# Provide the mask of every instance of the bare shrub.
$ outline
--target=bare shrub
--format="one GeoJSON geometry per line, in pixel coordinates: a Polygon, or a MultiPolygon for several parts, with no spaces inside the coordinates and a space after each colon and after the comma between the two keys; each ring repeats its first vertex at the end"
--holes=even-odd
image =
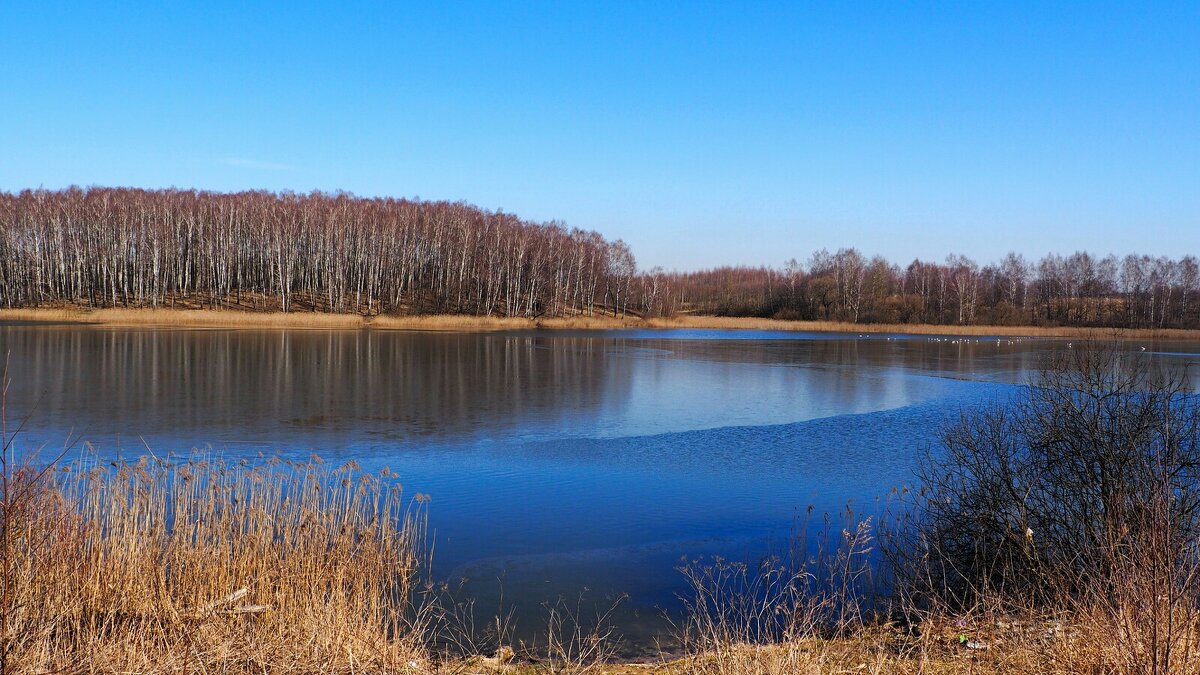
{"type": "Polygon", "coordinates": [[[1196,553],[1200,526],[1200,403],[1183,376],[1155,368],[1147,357],[1106,344],[1082,344],[1059,354],[1011,404],[967,412],[943,431],[941,447],[929,450],[919,475],[921,486],[910,509],[889,526],[885,542],[905,601],[917,614],[961,614],[981,605],[997,606],[1000,611],[1064,622],[1069,628],[1051,652],[1088,653],[1099,669],[1123,672],[1189,672],[1200,666],[1194,647],[1200,625],[1200,556],[1196,553]],[[1105,636],[1092,650],[1080,648],[1087,636],[1105,636]]]}

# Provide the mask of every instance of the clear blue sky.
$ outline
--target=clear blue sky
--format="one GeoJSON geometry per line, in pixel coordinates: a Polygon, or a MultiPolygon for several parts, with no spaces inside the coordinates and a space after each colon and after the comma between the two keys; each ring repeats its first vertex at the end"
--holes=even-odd
{"type": "Polygon", "coordinates": [[[540,220],[557,219],[629,241],[643,266],[689,269],[725,263],[778,265],[822,247],[852,246],[902,262],[960,252],[986,262],[1007,252],[1200,254],[1200,4],[994,2],[678,3],[605,1],[592,3],[248,3],[0,3],[0,188],[118,185],[238,189],[347,190],[359,194],[462,200],[540,220]]]}

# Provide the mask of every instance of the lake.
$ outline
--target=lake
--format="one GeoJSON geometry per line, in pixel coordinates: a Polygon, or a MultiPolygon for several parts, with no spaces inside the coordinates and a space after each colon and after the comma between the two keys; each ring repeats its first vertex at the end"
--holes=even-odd
{"type": "MultiPolygon", "coordinates": [[[[315,453],[328,462],[356,461],[369,471],[389,468],[399,474],[408,494],[427,493],[437,578],[467,581],[458,593],[478,598],[476,614],[485,620],[500,605],[513,610],[519,632],[533,636],[545,615],[540,603],[587,594],[593,601],[628,593],[615,618],[632,645],[644,645],[663,632],[685,586],[677,567],[682,559],[716,555],[751,561],[786,544],[806,512],[876,514],[892,489],[907,484],[920,450],[935,441],[938,428],[962,408],[1006,399],[1052,350],[1067,348],[1067,341],[1049,340],[702,330],[641,330],[462,334],[388,331],[208,330],[0,324],[0,351],[10,357],[9,422],[28,415],[23,444],[59,448],[72,437],[88,441],[102,456],[183,453],[199,448],[233,457],[270,453],[303,458],[315,453]]],[[[1128,349],[1176,368],[1200,363],[1200,343],[1128,343],[1128,349]]]]}

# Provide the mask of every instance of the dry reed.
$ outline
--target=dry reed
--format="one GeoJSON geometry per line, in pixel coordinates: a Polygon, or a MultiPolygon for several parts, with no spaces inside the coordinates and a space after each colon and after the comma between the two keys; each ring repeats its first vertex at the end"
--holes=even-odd
{"type": "Polygon", "coordinates": [[[13,488],[25,495],[20,509],[5,509],[6,588],[3,643],[4,673],[89,672],[188,673],[321,673],[404,672],[424,667],[423,629],[414,610],[414,585],[423,566],[424,524],[422,500],[405,502],[400,487],[387,475],[364,475],[353,463],[333,470],[320,463],[245,462],[199,459],[176,464],[147,456],[135,463],[84,461],[49,473],[37,482],[30,467],[5,467],[13,488]]]}
{"type": "Polygon", "coordinates": [[[1025,326],[906,324],[872,324],[826,321],[799,321],[759,318],[680,315],[672,318],[647,320],[648,327],[661,328],[694,328],[827,332],[858,334],[888,334],[1019,337],[1133,339],[1200,339],[1200,330],[1188,329],[1149,329],[1025,326]]]}
{"type": "MultiPolygon", "coordinates": [[[[1145,613],[1127,614],[1130,605],[1087,604],[1053,615],[996,604],[955,612],[925,609],[916,623],[899,625],[865,615],[861,602],[872,537],[868,524],[848,525],[821,564],[824,570],[768,566],[755,570],[725,563],[687,570],[696,593],[683,629],[684,656],[648,665],[612,664],[615,636],[602,617],[587,629],[564,605],[550,608],[548,650],[530,663],[504,663],[510,658],[429,660],[432,626],[420,606],[419,573],[427,562],[422,500],[405,500],[389,474],[366,476],[353,464],[333,469],[319,462],[234,462],[202,458],[176,463],[147,456],[134,463],[77,463],[39,477],[36,467],[6,465],[4,535],[3,672],[274,673],[658,673],[674,675],[792,675],[837,672],[878,673],[1187,672],[1176,668],[1146,671],[1140,647],[1152,643],[1145,613]]],[[[1198,635],[1194,614],[1183,610],[1172,644],[1182,653],[1191,649],[1198,635]]],[[[1131,573],[1127,590],[1134,598],[1153,602],[1131,573]]]]}
{"type": "Polygon", "coordinates": [[[76,307],[0,309],[0,321],[25,321],[130,326],[214,328],[371,329],[474,332],[544,329],[549,330],[601,330],[622,328],[756,330],[829,333],[1036,337],[1051,338],[1095,338],[1125,340],[1200,340],[1200,330],[1017,326],[903,324],[861,324],[827,321],[798,321],[760,318],[683,315],[667,318],[642,318],[635,316],[580,315],[536,318],[463,315],[380,315],[338,314],[302,311],[284,313],[213,309],[105,309],[91,310],[76,307]]]}

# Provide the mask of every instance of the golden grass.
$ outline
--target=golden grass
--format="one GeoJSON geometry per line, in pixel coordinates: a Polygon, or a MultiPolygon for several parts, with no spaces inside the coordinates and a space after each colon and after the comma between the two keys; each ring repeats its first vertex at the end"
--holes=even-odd
{"type": "Polygon", "coordinates": [[[534,318],[461,315],[386,315],[366,317],[355,314],[334,314],[310,312],[262,312],[202,309],[92,309],[68,308],[0,309],[0,321],[26,321],[127,326],[215,328],[373,329],[461,332],[479,332],[540,329],[551,330],[600,330],[621,328],[754,330],[871,334],[886,333],[920,335],[987,336],[1019,336],[1023,337],[1173,340],[1200,340],[1200,329],[1126,329],[1070,327],[900,324],[860,324],[826,321],[796,321],[758,318],[684,315],[668,318],[611,317],[602,315],[534,318]]]}
{"type": "Polygon", "coordinates": [[[1066,327],[915,324],[862,324],[828,321],[796,321],[742,317],[726,317],[683,315],[666,319],[649,319],[646,326],[657,328],[691,328],[831,332],[862,334],[889,333],[919,335],[1053,337],[1072,338],[1092,337],[1126,339],[1200,339],[1200,330],[1182,329],[1129,329],[1066,327]]]}
{"type": "MultiPolygon", "coordinates": [[[[80,463],[39,476],[36,468],[5,466],[0,556],[5,590],[0,607],[0,646],[4,673],[223,673],[227,675],[329,673],[568,675],[803,675],[823,673],[1134,673],[1147,663],[1138,641],[1121,640],[1123,621],[1106,610],[1054,618],[981,612],[957,616],[930,615],[910,628],[867,622],[836,638],[805,631],[781,642],[754,644],[726,637],[676,657],[661,656],[646,663],[614,663],[598,659],[514,661],[476,656],[432,658],[433,623],[424,619],[417,597],[420,570],[427,564],[423,506],[405,501],[391,474],[365,475],[353,464],[331,469],[315,458],[307,462],[192,460],[175,464],[150,456],[133,463],[80,463]]],[[[1179,654],[1165,673],[1193,672],[1195,653],[1179,654]]],[[[718,621],[739,621],[726,610],[758,612],[760,606],[717,606],[718,621]]],[[[1174,644],[1200,644],[1200,627],[1194,627],[1174,644]]],[[[601,644],[594,654],[612,653],[601,644]]]]}
{"type": "Polygon", "coordinates": [[[410,599],[423,556],[423,521],[387,476],[365,476],[352,465],[331,469],[314,462],[301,464],[192,461],[173,466],[152,457],[133,464],[78,465],[37,478],[32,467],[6,471],[3,562],[7,592],[0,607],[5,673],[92,672],[180,673],[313,673],[402,672],[425,662],[422,629],[414,624],[410,599]]]}
{"type": "Polygon", "coordinates": [[[363,319],[356,315],[309,313],[255,312],[229,310],[148,308],[136,309],[108,309],[86,310],[74,308],[41,309],[0,309],[0,320],[81,323],[118,326],[186,327],[243,328],[290,328],[351,329],[363,327],[363,319]]]}
{"type": "MultiPolygon", "coordinates": [[[[1175,638],[1183,647],[1169,659],[1152,660],[1144,650],[1145,643],[1130,644],[1116,636],[1123,629],[1094,613],[1082,612],[1053,618],[1031,614],[993,614],[927,617],[925,621],[907,628],[888,624],[866,626],[844,637],[807,637],[767,644],[727,643],[685,656],[649,663],[609,665],[602,672],[618,675],[810,675],[833,673],[857,673],[901,675],[972,673],[982,675],[1033,674],[1073,675],[1077,673],[1190,675],[1199,671],[1195,645],[1200,644],[1200,627],[1194,626],[1175,638]]],[[[1149,634],[1151,627],[1144,624],[1137,629],[1149,634]]]]}
{"type": "Polygon", "coordinates": [[[594,316],[582,316],[541,318],[458,315],[386,315],[365,317],[361,315],[308,312],[257,312],[232,310],[147,308],[90,310],[71,307],[61,308],[0,309],[0,321],[21,321],[119,326],[241,328],[348,329],[364,328],[402,330],[477,332],[537,329],[604,329],[648,326],[645,322],[635,317],[621,318],[594,316]]]}
{"type": "MultiPolygon", "coordinates": [[[[837,673],[876,675],[946,675],[969,673],[977,675],[1110,673],[1127,672],[1113,667],[1112,662],[1097,658],[1098,648],[1105,643],[1101,636],[1075,634],[1074,638],[1047,638],[1042,622],[1034,622],[1029,632],[1010,635],[1010,639],[989,642],[986,648],[969,647],[960,638],[961,631],[948,629],[935,633],[922,632],[926,627],[916,627],[912,632],[886,626],[865,629],[854,635],[838,638],[804,638],[783,643],[763,644],[729,644],[697,654],[641,663],[608,664],[595,668],[594,672],[609,675],[825,675],[837,673]]],[[[538,675],[548,671],[532,666],[517,666],[507,669],[478,665],[478,661],[465,661],[466,668],[457,672],[504,673],[511,675],[538,675]]]]}
{"type": "Polygon", "coordinates": [[[85,311],[81,309],[72,307],[62,308],[10,308],[0,309],[0,320],[5,321],[65,322],[80,323],[88,322],[85,311]]]}
{"type": "Polygon", "coordinates": [[[501,317],[458,315],[420,315],[400,316],[384,315],[371,318],[366,324],[375,329],[477,332],[533,329],[582,330],[645,327],[645,322],[635,317],[574,316],[568,317],[543,317],[534,319],[523,317],[501,317]]]}

